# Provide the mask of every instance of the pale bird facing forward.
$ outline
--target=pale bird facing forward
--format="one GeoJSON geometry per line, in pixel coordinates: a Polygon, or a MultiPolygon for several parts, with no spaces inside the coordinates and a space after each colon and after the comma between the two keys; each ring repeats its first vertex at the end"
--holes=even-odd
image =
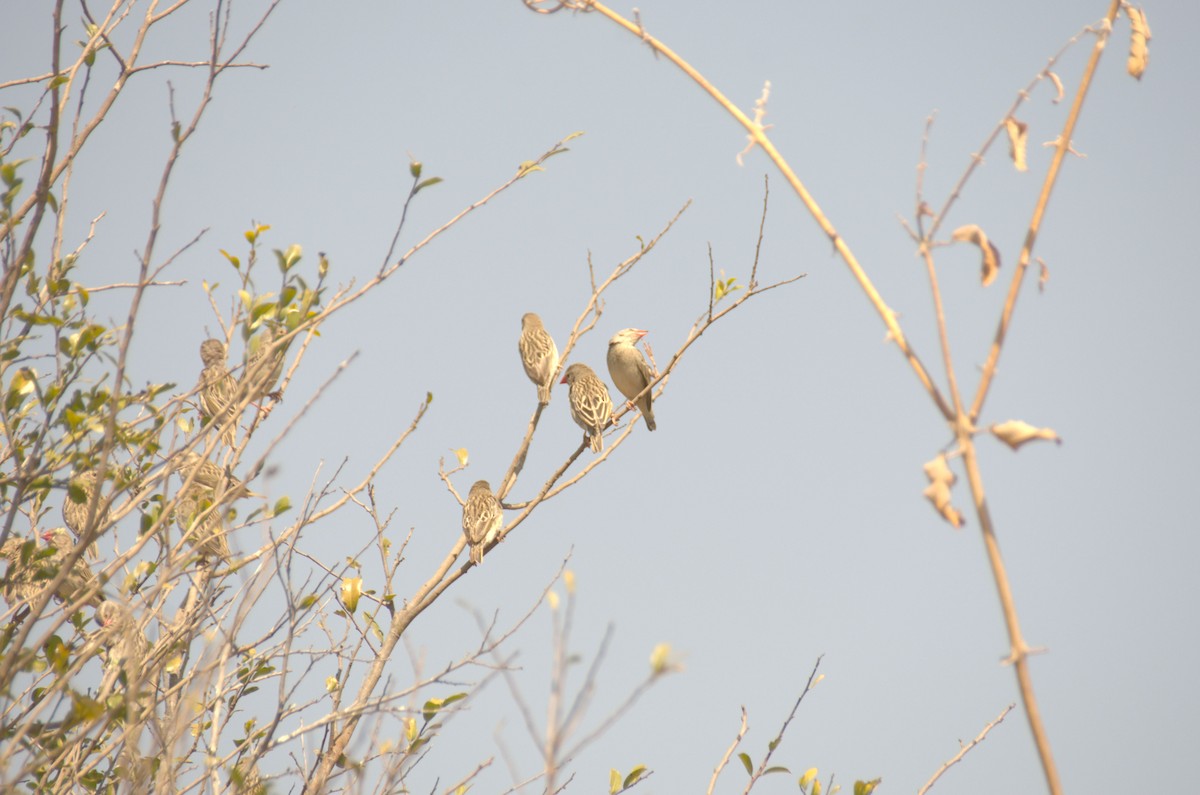
{"type": "Polygon", "coordinates": [[[571,416],[584,431],[592,451],[599,453],[603,447],[602,433],[609,423],[612,410],[612,404],[607,387],[589,366],[581,363],[576,363],[568,367],[560,383],[569,384],[569,400],[571,416]]]}
{"type": "Polygon", "coordinates": [[[519,340],[519,350],[524,370],[529,379],[537,386],[539,403],[549,404],[551,382],[559,361],[559,354],[553,339],[546,330],[539,315],[531,312],[522,316],[522,330],[519,340]]]}
{"type": "MultiPolygon", "coordinates": [[[[631,401],[653,381],[654,376],[642,353],[636,346],[636,342],[648,333],[644,330],[628,328],[618,332],[610,339],[607,356],[608,369],[614,384],[627,400],[631,401]]],[[[652,409],[651,391],[647,389],[637,400],[636,407],[641,411],[647,427],[651,432],[657,428],[652,409]]]]}
{"type": "Polygon", "coordinates": [[[503,525],[503,515],[500,503],[493,493],[487,480],[479,480],[473,484],[463,508],[462,519],[463,533],[470,546],[469,559],[473,564],[478,565],[482,563],[485,545],[494,541],[503,525]]]}
{"type": "Polygon", "coordinates": [[[239,392],[236,379],[227,369],[225,345],[219,340],[211,338],[201,342],[200,351],[203,367],[197,387],[201,413],[214,427],[228,423],[220,438],[230,447],[235,444],[237,427],[235,410],[237,406],[239,392]]]}

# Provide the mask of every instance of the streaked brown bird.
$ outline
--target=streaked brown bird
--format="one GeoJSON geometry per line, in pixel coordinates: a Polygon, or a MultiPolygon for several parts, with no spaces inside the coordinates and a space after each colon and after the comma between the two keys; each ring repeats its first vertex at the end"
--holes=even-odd
{"type": "MultiPolygon", "coordinates": [[[[613,382],[632,407],[632,399],[653,381],[654,376],[642,353],[636,346],[636,342],[646,335],[647,331],[639,329],[627,328],[618,332],[610,339],[607,356],[607,366],[613,382]]],[[[652,409],[652,399],[650,389],[646,391],[637,401],[636,406],[641,412],[648,430],[653,431],[657,428],[652,409]]]]}
{"type": "Polygon", "coordinates": [[[178,495],[174,512],[176,524],[191,547],[200,555],[207,558],[217,558],[226,563],[231,560],[231,553],[222,519],[222,511],[221,507],[208,511],[212,504],[211,493],[204,489],[193,487],[178,495]],[[208,514],[201,519],[201,515],[207,510],[208,514]]]}
{"type": "Polygon", "coordinates": [[[482,563],[485,546],[494,540],[503,525],[503,515],[500,503],[493,493],[487,480],[479,480],[473,484],[463,508],[462,521],[463,532],[470,546],[469,561],[477,566],[482,563]]]}
{"type": "Polygon", "coordinates": [[[569,384],[569,400],[571,416],[584,431],[592,451],[601,453],[603,446],[602,433],[609,423],[612,410],[611,400],[607,387],[589,366],[581,363],[576,363],[568,367],[560,382],[569,384]]]}
{"type": "Polygon", "coordinates": [[[30,600],[40,592],[47,580],[37,577],[40,563],[38,557],[39,549],[35,540],[11,536],[0,549],[0,558],[7,563],[1,580],[0,592],[8,605],[14,608],[30,600]]]}
{"type": "MultiPolygon", "coordinates": [[[[75,474],[70,480],[67,494],[62,502],[62,514],[64,522],[74,535],[77,541],[81,539],[87,527],[91,503],[96,493],[96,479],[95,472],[88,470],[75,474]],[[83,498],[77,501],[77,497],[83,498]]],[[[96,519],[97,537],[106,529],[109,523],[109,513],[104,504],[104,497],[97,499],[95,511],[99,514],[96,519]]],[[[97,542],[93,541],[86,550],[88,557],[93,560],[98,558],[97,542]]]]}
{"type": "Polygon", "coordinates": [[[245,484],[235,478],[229,470],[203,458],[195,452],[189,450],[179,455],[174,465],[184,482],[194,474],[193,484],[204,487],[215,495],[220,495],[225,502],[247,497],[259,498],[263,495],[249,491],[245,484]]]}
{"type": "Polygon", "coordinates": [[[98,637],[106,650],[106,664],[111,665],[125,665],[131,668],[145,664],[151,649],[151,645],[143,632],[139,629],[129,608],[115,600],[110,599],[103,602],[96,610],[96,617],[101,626],[98,637]]]}
{"type": "Polygon", "coordinates": [[[266,322],[263,329],[250,339],[246,366],[242,380],[251,399],[257,402],[268,396],[277,401],[281,399],[281,394],[275,389],[282,376],[288,345],[277,342],[286,335],[287,331],[281,324],[274,322],[266,322]]]}
{"type": "Polygon", "coordinates": [[[197,388],[201,413],[214,426],[227,425],[221,436],[224,443],[232,447],[236,441],[237,424],[236,411],[239,401],[239,392],[237,382],[233,375],[228,371],[226,361],[226,346],[219,340],[210,338],[201,342],[200,355],[204,366],[201,372],[197,388]]]}
{"type": "MultiPolygon", "coordinates": [[[[54,594],[61,601],[67,603],[73,602],[87,591],[93,591],[87,599],[87,603],[95,607],[105,598],[99,589],[94,587],[97,582],[95,574],[82,559],[78,557],[54,594]]],[[[74,550],[76,543],[66,528],[61,527],[44,531],[40,537],[56,550],[52,555],[44,560],[41,565],[55,576],[68,555],[74,550]]]]}
{"type": "Polygon", "coordinates": [[[546,330],[539,315],[531,312],[522,316],[522,330],[519,340],[519,351],[525,373],[537,387],[539,403],[549,404],[553,376],[559,362],[559,354],[553,339],[546,330]]]}

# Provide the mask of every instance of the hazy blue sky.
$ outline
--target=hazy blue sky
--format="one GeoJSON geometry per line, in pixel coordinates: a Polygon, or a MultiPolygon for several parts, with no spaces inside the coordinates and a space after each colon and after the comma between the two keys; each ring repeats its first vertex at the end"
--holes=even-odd
{"type": "MultiPolygon", "coordinates": [[[[245,56],[271,68],[227,75],[178,169],[167,201],[161,253],[209,230],[171,269],[188,284],[155,294],[136,340],[134,379],[195,383],[198,341],[216,328],[199,280],[231,280],[217,249],[241,250],[250,219],[271,224],[267,245],[328,252],[335,282],[369,279],[385,254],[407,189],[409,155],[445,181],[415,201],[401,247],[410,245],[569,133],[586,132],[561,156],[412,260],[393,281],[326,326],[272,423],[277,430],[350,353],[360,356],[279,450],[271,494],[301,495],[318,467],[348,459],[346,482],[356,482],[432,391],[435,401],[421,428],[379,477],[378,500],[395,511],[395,536],[415,528],[399,592],[422,583],[459,535],[460,508],[437,480],[437,458],[466,446],[472,465],[455,479],[462,494],[476,478],[499,479],[521,438],[536,398],[515,352],[522,313],[537,310],[560,344],[589,296],[587,257],[605,274],[691,200],[692,206],[659,248],[609,294],[603,319],[575,354],[602,374],[607,337],[627,325],[645,328],[662,364],[707,305],[709,244],[718,267],[746,282],[769,172],[772,196],[759,270],[762,282],[808,273],[799,283],[747,303],[692,348],[656,409],[658,432],[642,429],[584,482],[542,508],[410,630],[431,669],[462,655],[477,637],[462,600],[511,622],[526,611],[571,548],[578,586],[577,651],[590,656],[609,621],[616,629],[591,716],[596,720],[646,674],[653,645],[669,641],[685,664],[578,761],[572,792],[606,792],[608,768],[648,764],[656,773],[640,792],[702,792],[747,706],[751,729],[743,749],[760,758],[820,654],[825,679],[806,702],[774,759],[797,773],[761,783],[762,793],[795,791],[795,775],[813,765],[845,784],[882,775],[886,792],[912,792],[1017,696],[1000,609],[973,513],[962,532],[949,528],[922,498],[922,465],[952,438],[840,260],[760,151],[734,162],[745,136],[708,97],[648,48],[596,15],[537,16],[510,2],[282,4],[245,56]]],[[[1067,791],[1098,792],[1191,780],[1199,702],[1197,461],[1196,248],[1200,55],[1193,42],[1200,6],[1171,0],[1147,5],[1154,36],[1149,70],[1140,84],[1125,74],[1128,24],[1122,18],[1101,63],[1068,159],[1035,251],[1050,267],[1044,294],[1027,278],[983,422],[1018,418],[1057,429],[1066,443],[1012,450],[981,438],[984,479],[1028,642],[1050,650],[1032,661],[1036,689],[1067,791]]],[[[641,0],[642,22],[748,111],[769,79],[771,136],[872,276],[932,372],[944,383],[924,269],[896,216],[913,217],[916,165],[925,118],[936,110],[925,190],[937,207],[1017,93],[1067,40],[1105,13],[1107,2],[736,3],[705,7],[680,0],[641,0]]],[[[74,234],[106,210],[79,277],[97,283],[131,279],[169,138],[166,79],[173,79],[181,115],[195,103],[195,75],[144,73],[114,110],[74,177],[74,234]]],[[[965,245],[936,252],[961,384],[972,395],[1030,214],[1066,109],[1043,84],[1017,115],[1030,124],[1030,172],[1017,174],[998,145],[970,183],[944,229],[975,222],[989,231],[1004,260],[997,285],[980,288],[977,252],[965,245]]],[[[457,780],[483,758],[497,757],[474,791],[502,792],[511,782],[493,736],[498,726],[524,775],[538,770],[536,752],[505,688],[494,681],[414,773],[413,792],[457,780]]],[[[1045,789],[1020,707],[933,791],[1007,794],[1045,789]]],[[[42,3],[7,8],[0,80],[43,70],[50,18],[42,3]]],[[[556,389],[514,498],[526,498],[580,441],[562,388],[556,389]]],[[[523,690],[544,716],[550,621],[545,607],[516,638],[523,690]]],[[[349,512],[307,531],[301,545],[332,564],[371,537],[367,517],[349,512]]],[[[177,18],[156,52],[203,58],[207,9],[177,18]]],[[[1086,35],[1056,69],[1072,94],[1094,39],[1086,35]]],[[[235,4],[235,29],[258,17],[260,2],[235,4]]],[[[719,791],[740,793],[745,774],[731,767],[719,791]]],[[[408,660],[395,660],[396,683],[412,675],[408,660]]]]}

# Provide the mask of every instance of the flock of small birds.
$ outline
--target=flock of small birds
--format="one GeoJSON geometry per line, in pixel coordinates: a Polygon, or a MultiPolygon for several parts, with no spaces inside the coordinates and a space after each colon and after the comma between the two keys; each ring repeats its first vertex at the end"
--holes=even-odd
{"type": "MultiPolygon", "coordinates": [[[[72,474],[62,505],[63,526],[36,534],[47,544],[38,548],[36,540],[12,536],[0,548],[0,561],[8,564],[4,578],[0,580],[0,594],[11,607],[18,607],[37,596],[48,581],[55,579],[64,560],[89,533],[110,526],[110,499],[98,493],[97,473],[88,469],[72,474]]],[[[207,339],[199,345],[202,368],[195,390],[200,414],[210,426],[220,427],[220,441],[231,446],[236,442],[239,412],[252,403],[259,405],[266,398],[281,399],[275,389],[282,374],[287,344],[273,345],[285,332],[282,326],[268,325],[267,330],[252,338],[248,361],[240,379],[234,376],[226,366],[227,346],[218,339],[207,339]]],[[[168,464],[185,485],[174,497],[173,520],[203,565],[232,560],[224,523],[228,504],[244,497],[258,497],[226,469],[190,450],[174,456],[168,464]]],[[[56,600],[71,604],[87,594],[86,603],[97,608],[97,619],[104,627],[121,622],[122,605],[109,604],[87,560],[98,559],[97,543],[93,539],[52,594],[56,600]]]]}
{"type": "MultiPolygon", "coordinates": [[[[607,367],[612,381],[631,406],[639,410],[649,431],[656,430],[650,386],[654,379],[654,373],[636,344],[648,332],[640,329],[628,328],[617,332],[608,342],[607,367]]],[[[607,386],[590,367],[581,362],[568,366],[559,383],[568,384],[568,402],[572,418],[583,430],[590,449],[597,454],[603,450],[602,433],[609,424],[613,406],[607,386]]],[[[559,354],[553,339],[546,330],[540,316],[533,312],[524,314],[518,347],[525,373],[537,388],[538,400],[543,406],[549,403],[553,376],[559,367],[559,354]]],[[[482,563],[485,548],[495,541],[503,525],[502,505],[486,479],[473,483],[463,507],[462,528],[470,549],[469,561],[476,565],[482,563]]]]}
{"type": "MultiPolygon", "coordinates": [[[[63,526],[39,534],[47,546],[39,548],[34,541],[12,536],[0,549],[0,558],[8,563],[7,575],[0,581],[0,594],[13,607],[32,600],[91,529],[108,526],[110,500],[98,494],[97,476],[92,470],[73,474],[62,507],[63,526]]],[[[218,339],[205,339],[200,346],[202,368],[195,392],[200,413],[209,426],[219,428],[221,442],[232,447],[236,442],[239,414],[248,404],[281,399],[276,387],[282,374],[287,345],[273,345],[285,332],[281,326],[268,326],[266,331],[252,339],[247,364],[240,379],[228,370],[226,345],[218,339]]],[[[173,457],[170,465],[186,485],[175,497],[174,521],[202,564],[231,561],[224,523],[227,505],[244,497],[257,497],[227,469],[189,450],[173,457]]],[[[650,386],[655,375],[636,344],[648,332],[630,327],[617,332],[609,341],[607,357],[608,375],[632,408],[638,408],[649,431],[656,430],[650,386]]],[[[591,451],[603,451],[603,432],[610,423],[613,406],[607,386],[587,364],[575,363],[566,368],[559,383],[567,385],[570,415],[583,431],[591,451]]],[[[558,348],[536,312],[524,314],[518,346],[524,371],[536,387],[539,404],[549,405],[553,378],[560,364],[558,348]]],[[[486,479],[474,482],[462,510],[462,528],[470,548],[469,563],[481,565],[485,548],[495,541],[503,526],[503,507],[486,479]]],[[[94,561],[99,557],[94,539],[55,589],[54,598],[67,604],[86,594],[102,626],[125,623],[125,606],[105,605],[105,596],[85,558],[94,561]]]]}

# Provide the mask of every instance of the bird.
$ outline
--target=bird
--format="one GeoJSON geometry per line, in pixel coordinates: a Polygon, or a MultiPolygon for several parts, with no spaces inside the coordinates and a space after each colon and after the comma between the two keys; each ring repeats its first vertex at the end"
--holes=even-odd
{"type": "Polygon", "coordinates": [[[233,446],[236,440],[237,425],[235,412],[239,401],[239,393],[237,381],[227,368],[225,345],[219,340],[210,338],[201,342],[200,355],[204,366],[201,372],[197,388],[201,413],[214,426],[227,425],[221,436],[226,445],[233,446]]]}
{"type": "MultiPolygon", "coordinates": [[[[614,384],[632,406],[632,399],[640,393],[653,381],[654,376],[641,351],[635,346],[636,342],[647,334],[645,330],[628,328],[617,332],[610,340],[607,355],[607,363],[610,376],[614,384]]],[[[636,406],[641,412],[648,430],[653,431],[657,428],[652,409],[652,398],[650,390],[646,390],[637,401],[636,406]]]]}
{"type": "Polygon", "coordinates": [[[216,557],[227,564],[231,558],[231,554],[223,525],[220,508],[209,510],[212,504],[211,495],[207,490],[193,486],[177,496],[174,515],[177,526],[184,535],[185,539],[199,555],[207,558],[216,557]],[[207,515],[197,523],[198,517],[207,511],[207,515]]]}
{"type": "MultiPolygon", "coordinates": [[[[94,471],[87,470],[76,474],[70,479],[68,491],[62,505],[62,515],[64,522],[78,541],[82,538],[87,527],[92,501],[96,493],[96,477],[94,471]],[[82,492],[82,500],[77,502],[71,491],[82,492]]],[[[105,506],[103,496],[96,503],[96,533],[98,537],[109,525],[109,512],[105,506]]],[[[97,543],[93,540],[86,550],[88,557],[93,560],[98,558],[97,543]]]]}
{"type": "MultiPolygon", "coordinates": [[[[97,581],[94,573],[81,558],[77,558],[69,572],[56,589],[55,595],[61,602],[72,603],[86,591],[92,591],[86,601],[93,606],[98,606],[104,597],[95,586],[97,581]]],[[[65,526],[44,531],[41,536],[54,550],[53,554],[46,558],[42,566],[51,570],[53,576],[57,576],[60,565],[74,549],[76,545],[65,526]]]]}
{"type": "Polygon", "coordinates": [[[37,576],[39,567],[36,541],[15,536],[11,536],[0,548],[0,557],[8,563],[2,579],[0,593],[10,607],[15,608],[21,604],[29,601],[40,592],[46,581],[37,576]]]}
{"type": "Polygon", "coordinates": [[[285,336],[287,329],[278,323],[267,322],[262,330],[250,340],[246,367],[242,379],[251,400],[260,401],[267,396],[278,401],[282,395],[274,389],[282,375],[288,344],[277,344],[278,340],[285,336]]]}
{"type": "Polygon", "coordinates": [[[462,524],[464,535],[470,545],[469,561],[477,566],[482,563],[485,546],[495,539],[503,524],[503,515],[500,503],[493,493],[487,480],[479,480],[472,485],[467,499],[463,507],[462,524]]]}
{"type": "Polygon", "coordinates": [[[110,665],[125,665],[131,667],[142,666],[146,661],[152,648],[144,633],[138,628],[137,623],[128,607],[110,599],[100,604],[96,611],[96,618],[101,627],[97,637],[106,649],[106,662],[110,665]]]}
{"type": "Polygon", "coordinates": [[[567,369],[560,382],[569,384],[569,400],[571,416],[584,431],[593,452],[600,452],[603,447],[602,433],[609,423],[612,410],[612,404],[607,387],[589,366],[581,363],[574,363],[567,369]]]}
{"type": "Polygon", "coordinates": [[[263,495],[249,491],[245,484],[235,478],[229,470],[203,458],[192,450],[181,453],[175,466],[183,480],[193,479],[193,484],[204,487],[214,495],[220,494],[224,501],[239,499],[243,497],[262,497],[263,495]]]}
{"type": "Polygon", "coordinates": [[[546,330],[538,314],[530,312],[522,316],[522,330],[519,340],[519,351],[525,373],[537,387],[540,404],[549,404],[551,383],[559,362],[559,354],[553,339],[546,330]]]}

